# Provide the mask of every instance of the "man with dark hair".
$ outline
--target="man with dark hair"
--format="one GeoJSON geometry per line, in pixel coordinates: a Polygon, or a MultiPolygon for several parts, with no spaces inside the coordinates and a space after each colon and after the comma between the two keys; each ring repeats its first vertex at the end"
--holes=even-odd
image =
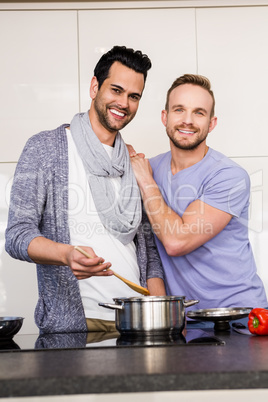
{"type": "Polygon", "coordinates": [[[257,274],[257,270],[248,236],[248,212],[250,192],[250,180],[246,171],[224,155],[208,147],[206,143],[207,135],[216,127],[217,119],[214,115],[215,99],[208,79],[199,75],[187,74],[175,80],[167,94],[166,106],[162,113],[162,120],[170,141],[170,151],[148,160],[135,155],[135,151],[130,153],[133,167],[141,192],[146,211],[156,237],[157,246],[165,271],[167,295],[184,295],[188,298],[201,300],[195,308],[202,309],[228,307],[267,307],[267,300],[263,283],[257,274]]]}
{"type": "Polygon", "coordinates": [[[151,66],[150,59],[139,51],[116,46],[100,58],[90,85],[91,106],[88,112],[75,115],[70,125],[63,125],[52,131],[41,132],[28,140],[18,163],[12,189],[8,223],[6,234],[6,250],[12,257],[37,263],[39,298],[35,313],[35,320],[42,333],[64,332],[115,331],[114,311],[99,306],[98,302],[113,302],[113,297],[128,297],[139,295],[115,277],[109,268],[113,264],[116,272],[133,282],[148,288],[150,294],[165,294],[162,267],[151,233],[141,229],[143,217],[139,190],[132,169],[128,153],[119,131],[135,117],[143,91],[147,72],[151,66]],[[73,246],[79,246],[93,258],[86,257],[73,246]]]}

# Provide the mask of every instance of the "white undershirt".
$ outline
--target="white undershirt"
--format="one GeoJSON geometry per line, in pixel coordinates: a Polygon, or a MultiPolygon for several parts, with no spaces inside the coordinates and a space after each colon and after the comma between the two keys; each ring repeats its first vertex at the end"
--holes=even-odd
{"type": "MultiPolygon", "coordinates": [[[[70,241],[72,245],[88,246],[92,248],[98,257],[103,257],[106,262],[111,262],[112,266],[111,269],[133,282],[139,284],[139,268],[137,263],[136,250],[134,242],[124,245],[109,233],[102,224],[98,215],[87,179],[84,167],[72,137],[70,130],[66,129],[68,144],[69,172],[69,208],[68,212],[69,216],[70,241]]],[[[98,302],[114,303],[112,298],[119,297],[124,297],[141,296],[114,276],[100,277],[95,276],[84,280],[79,280],[79,286],[86,317],[108,320],[115,320],[115,311],[98,306],[98,302]]],[[[106,178],[113,183],[117,196],[119,193],[121,178],[106,178]]],[[[103,144],[104,147],[111,158],[113,148],[103,144]]]]}

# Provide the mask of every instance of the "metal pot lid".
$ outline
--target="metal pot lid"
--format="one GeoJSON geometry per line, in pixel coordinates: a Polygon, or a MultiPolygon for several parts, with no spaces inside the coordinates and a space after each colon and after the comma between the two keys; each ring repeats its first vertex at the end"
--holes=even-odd
{"type": "Polygon", "coordinates": [[[197,319],[209,321],[214,321],[221,320],[219,321],[230,320],[234,320],[240,318],[245,317],[249,314],[252,309],[252,307],[233,307],[229,308],[220,308],[202,309],[198,310],[188,311],[187,314],[188,317],[193,319],[197,319]]]}
{"type": "Polygon", "coordinates": [[[125,297],[117,298],[113,298],[114,301],[118,303],[133,302],[146,302],[173,301],[183,301],[185,300],[185,296],[143,296],[139,297],[128,297],[130,298],[125,297]]]}

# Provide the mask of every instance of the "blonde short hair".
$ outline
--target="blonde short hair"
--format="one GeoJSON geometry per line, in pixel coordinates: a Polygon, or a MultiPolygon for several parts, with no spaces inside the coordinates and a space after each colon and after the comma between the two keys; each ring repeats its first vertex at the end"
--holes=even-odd
{"type": "Polygon", "coordinates": [[[186,74],[182,76],[181,76],[175,80],[169,89],[167,93],[166,99],[165,110],[168,111],[169,109],[169,98],[172,91],[176,88],[181,85],[188,84],[199,86],[203,88],[208,91],[212,98],[213,102],[211,112],[211,117],[213,117],[215,112],[215,100],[213,92],[211,89],[211,84],[209,80],[205,77],[201,75],[190,74],[186,74]]]}

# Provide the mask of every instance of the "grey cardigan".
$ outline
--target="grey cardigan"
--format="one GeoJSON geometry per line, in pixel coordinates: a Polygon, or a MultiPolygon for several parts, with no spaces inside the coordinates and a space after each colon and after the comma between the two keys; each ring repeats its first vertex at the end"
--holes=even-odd
{"type": "MultiPolygon", "coordinates": [[[[39,236],[43,236],[57,242],[70,244],[70,236],[68,224],[68,147],[65,129],[68,125],[63,125],[55,130],[42,132],[30,138],[26,144],[18,162],[12,187],[8,221],[6,232],[6,251],[14,258],[26,261],[33,262],[27,252],[28,246],[32,239],[39,236]]],[[[35,312],[35,321],[41,333],[87,332],[86,322],[77,279],[68,266],[54,266],[37,264],[37,273],[39,297],[35,312]]],[[[153,235],[146,215],[143,212],[143,220],[134,240],[137,248],[137,255],[140,272],[141,285],[146,287],[146,280],[155,277],[164,279],[163,268],[154,241],[153,235]]]]}

